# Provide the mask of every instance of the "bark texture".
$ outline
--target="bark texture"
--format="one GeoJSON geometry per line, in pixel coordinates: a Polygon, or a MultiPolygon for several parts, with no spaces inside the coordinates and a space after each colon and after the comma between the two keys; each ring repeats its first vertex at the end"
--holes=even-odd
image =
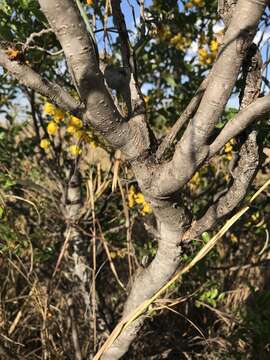
{"type": "Polygon", "coordinates": [[[236,6],[228,28],[224,36],[223,42],[216,61],[212,69],[209,83],[196,113],[176,147],[174,155],[170,162],[164,164],[163,169],[158,171],[155,178],[154,186],[157,195],[162,194],[168,194],[182,186],[191,178],[196,170],[203,162],[207,158],[209,150],[209,140],[215,125],[223,112],[239,73],[243,60],[256,32],[257,26],[267,1],[239,0],[236,6]]]}
{"type": "MultiPolygon", "coordinates": [[[[255,176],[257,172],[259,164],[259,148],[257,144],[257,132],[251,128],[248,128],[245,133],[238,137],[238,141],[240,146],[239,156],[235,163],[231,169],[232,178],[230,186],[225,194],[219,197],[213,205],[208,208],[204,216],[200,219],[194,222],[188,231],[185,235],[185,239],[192,239],[197,237],[205,231],[210,229],[221,219],[232,212],[244,198],[247,192],[248,188],[255,176]]],[[[261,69],[262,71],[262,62],[259,50],[255,44],[252,44],[248,50],[246,57],[243,63],[243,85],[240,94],[240,109],[244,109],[251,104],[253,105],[255,99],[259,97],[261,88],[262,78],[261,69]]]]}

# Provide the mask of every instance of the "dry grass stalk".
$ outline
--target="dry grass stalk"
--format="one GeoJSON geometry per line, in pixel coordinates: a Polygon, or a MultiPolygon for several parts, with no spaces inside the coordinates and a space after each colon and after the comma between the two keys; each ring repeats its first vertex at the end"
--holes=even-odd
{"type": "Polygon", "coordinates": [[[114,264],[111,256],[110,251],[105,238],[99,221],[98,220],[96,221],[99,229],[100,234],[100,238],[106,254],[109,262],[110,267],[115,278],[120,287],[125,291],[126,290],[124,285],[121,281],[119,277],[114,264]]]}

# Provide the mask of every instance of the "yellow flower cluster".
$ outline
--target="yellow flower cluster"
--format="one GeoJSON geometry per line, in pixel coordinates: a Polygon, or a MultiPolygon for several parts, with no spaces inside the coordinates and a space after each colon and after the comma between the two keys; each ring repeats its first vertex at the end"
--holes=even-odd
{"type": "Polygon", "coordinates": [[[53,116],[55,110],[55,106],[53,104],[46,102],[44,105],[43,109],[44,113],[49,115],[53,116]]]}
{"type": "Polygon", "coordinates": [[[87,134],[82,128],[83,128],[83,124],[82,120],[74,116],[71,116],[68,122],[66,132],[74,136],[77,140],[83,140],[90,145],[95,148],[97,145],[91,134],[87,134]]]}
{"type": "Polygon", "coordinates": [[[199,191],[207,186],[208,183],[209,165],[204,165],[200,170],[195,173],[190,181],[189,180],[188,186],[190,190],[190,191],[195,192],[199,190],[199,191]]]}
{"type": "Polygon", "coordinates": [[[132,185],[129,190],[128,195],[128,204],[130,208],[134,207],[135,205],[136,204],[140,206],[140,212],[143,216],[152,212],[152,210],[150,206],[146,201],[142,193],[140,192],[136,192],[136,190],[134,186],[132,185]]]}
{"type": "Polygon", "coordinates": [[[159,38],[163,41],[165,41],[170,40],[170,39],[172,36],[172,34],[169,26],[167,25],[163,26],[165,25],[161,25],[157,27],[156,33],[159,38]]]}
{"type": "Polygon", "coordinates": [[[185,4],[185,8],[188,9],[189,9],[195,6],[196,7],[201,7],[205,6],[205,1],[203,0],[192,0],[190,1],[185,4]]]}
{"type": "Polygon", "coordinates": [[[124,258],[127,254],[127,249],[125,248],[121,249],[120,249],[116,251],[111,251],[111,257],[112,259],[119,258],[124,258]]]}
{"type": "Polygon", "coordinates": [[[182,35],[178,33],[176,35],[172,33],[169,26],[165,24],[165,26],[162,25],[157,28],[156,33],[160,40],[167,42],[168,42],[177,49],[183,51],[184,51],[190,46],[192,41],[191,38],[182,35]]]}
{"type": "Polygon", "coordinates": [[[235,141],[236,140],[232,139],[227,143],[226,143],[224,147],[224,151],[226,155],[226,159],[229,161],[232,160],[232,156],[233,146],[235,143],[235,141]]]}
{"type": "Polygon", "coordinates": [[[50,144],[50,141],[47,139],[42,139],[40,142],[40,147],[45,150],[49,148],[50,144]]]}
{"type": "Polygon", "coordinates": [[[56,135],[57,132],[59,127],[59,122],[63,120],[65,116],[65,112],[58,108],[57,108],[52,104],[48,102],[46,102],[43,108],[44,113],[50,116],[53,119],[48,123],[47,128],[48,134],[52,136],[56,135]]]}
{"type": "Polygon", "coordinates": [[[189,38],[185,37],[180,34],[178,34],[174,36],[170,39],[170,44],[174,46],[179,50],[183,51],[188,48],[191,44],[192,40],[189,38]]]}
{"type": "Polygon", "coordinates": [[[65,116],[65,112],[64,111],[60,109],[55,107],[53,104],[46,102],[43,108],[44,113],[53,117],[54,121],[57,123],[58,123],[63,120],[65,116]]]}
{"type": "Polygon", "coordinates": [[[87,5],[92,6],[94,5],[94,0],[86,0],[87,5]]]}
{"type": "Polygon", "coordinates": [[[200,47],[198,51],[199,61],[201,65],[209,65],[213,63],[217,55],[219,45],[218,44],[217,40],[213,39],[210,42],[209,47],[208,45],[209,50],[205,47],[200,47]]]}
{"type": "Polygon", "coordinates": [[[71,116],[69,120],[67,125],[67,129],[66,131],[70,134],[76,134],[83,126],[83,121],[78,118],[74,116],[71,116]]]}
{"type": "Polygon", "coordinates": [[[201,176],[199,172],[196,172],[193,176],[189,183],[189,187],[191,191],[195,191],[200,186],[201,182],[201,176]]]}
{"type": "MultiPolygon", "coordinates": [[[[55,136],[59,130],[60,122],[66,118],[67,118],[66,127],[66,133],[73,136],[78,140],[83,140],[89,144],[93,147],[97,146],[95,141],[92,135],[87,134],[83,129],[83,124],[82,120],[72,115],[69,115],[49,102],[45,102],[43,109],[43,112],[47,115],[49,115],[51,119],[47,126],[47,131],[50,136],[55,136]]],[[[68,148],[69,152],[72,156],[76,156],[81,153],[81,149],[76,145],[72,145],[68,148]]],[[[48,139],[42,139],[39,146],[45,150],[49,148],[50,143],[48,139]]]]}
{"type": "Polygon", "coordinates": [[[47,126],[47,128],[48,134],[53,136],[56,135],[57,132],[59,127],[57,123],[53,121],[50,121],[47,126]]]}
{"type": "Polygon", "coordinates": [[[216,56],[219,46],[218,41],[214,39],[212,41],[211,39],[210,45],[210,49],[213,54],[214,52],[216,56]]]}
{"type": "Polygon", "coordinates": [[[81,154],[82,151],[78,145],[72,145],[69,147],[69,151],[71,155],[75,157],[81,154]]]}

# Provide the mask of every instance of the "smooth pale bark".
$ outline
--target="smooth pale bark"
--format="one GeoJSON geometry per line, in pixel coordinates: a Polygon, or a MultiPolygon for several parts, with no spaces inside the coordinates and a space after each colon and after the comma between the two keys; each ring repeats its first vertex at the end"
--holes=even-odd
{"type": "MultiPolygon", "coordinates": [[[[190,240],[195,238],[204,232],[214,227],[219,220],[231,213],[234,208],[244,199],[249,187],[257,172],[259,165],[259,159],[260,155],[259,148],[257,144],[257,132],[251,128],[238,138],[238,142],[242,144],[239,153],[239,158],[232,161],[231,173],[232,179],[227,191],[221,196],[209,207],[204,215],[198,220],[193,222],[190,228],[184,236],[185,240],[190,240]]],[[[247,55],[243,63],[243,85],[240,94],[240,109],[245,109],[251,104],[253,105],[255,99],[259,97],[261,88],[262,78],[261,74],[262,70],[262,61],[260,52],[256,45],[252,44],[248,50],[247,55]]]]}
{"type": "Polygon", "coordinates": [[[270,94],[258,99],[251,104],[247,107],[239,112],[230,122],[228,122],[214,141],[209,147],[209,151],[208,158],[210,158],[215,154],[232,138],[240,133],[245,129],[251,124],[256,121],[257,121],[269,113],[270,109],[270,94]]]}

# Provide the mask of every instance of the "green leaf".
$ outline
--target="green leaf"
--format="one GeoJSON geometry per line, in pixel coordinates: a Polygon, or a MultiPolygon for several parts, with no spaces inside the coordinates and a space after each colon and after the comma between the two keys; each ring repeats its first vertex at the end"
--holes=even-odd
{"type": "Polygon", "coordinates": [[[208,232],[203,232],[202,234],[202,238],[205,243],[206,243],[210,240],[210,236],[208,232]]]}
{"type": "Polygon", "coordinates": [[[5,182],[5,184],[3,186],[4,189],[8,189],[16,184],[16,182],[10,179],[7,179],[5,182]]]}

